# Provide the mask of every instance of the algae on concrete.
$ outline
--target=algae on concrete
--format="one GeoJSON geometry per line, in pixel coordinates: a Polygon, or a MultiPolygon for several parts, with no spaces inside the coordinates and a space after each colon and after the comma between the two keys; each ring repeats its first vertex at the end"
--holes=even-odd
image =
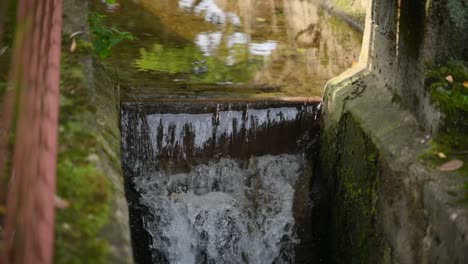
{"type": "Polygon", "coordinates": [[[121,171],[118,117],[119,100],[115,92],[116,83],[108,72],[103,72],[99,67],[93,68],[87,21],[87,2],[78,0],[64,1],[64,12],[61,85],[59,136],[59,153],[57,177],[57,195],[70,202],[69,207],[57,211],[56,222],[55,263],[133,263],[127,207],[123,187],[123,175],[121,171]],[[78,31],[84,32],[79,37],[76,50],[72,54],[69,50],[71,42],[69,36],[78,31]]]}
{"type": "MultiPolygon", "coordinates": [[[[431,150],[421,156],[422,160],[431,167],[435,168],[448,161],[455,159],[462,160],[464,164],[461,168],[454,172],[467,177],[468,177],[468,98],[468,87],[466,87],[468,79],[468,67],[466,62],[458,61],[450,61],[443,65],[432,67],[426,74],[425,85],[429,92],[432,101],[442,113],[442,123],[437,135],[433,140],[431,150]],[[443,154],[442,158],[439,157],[440,153],[443,154]]],[[[464,185],[466,190],[465,197],[461,200],[468,201],[468,178],[464,185]]]]}
{"type": "Polygon", "coordinates": [[[374,75],[364,70],[339,82],[332,81],[328,84],[324,104],[325,113],[321,155],[322,174],[327,176],[328,180],[324,187],[329,199],[331,220],[329,225],[330,243],[335,261],[345,260],[349,263],[431,263],[428,259],[440,259],[447,262],[464,260],[468,257],[465,250],[467,244],[461,240],[468,231],[466,210],[457,202],[462,196],[462,180],[459,176],[443,174],[429,169],[420,162],[419,157],[430,149],[428,137],[411,114],[392,99],[392,93],[382,86],[374,75]],[[450,220],[451,215],[458,216],[450,220]]]}
{"type": "Polygon", "coordinates": [[[93,159],[97,156],[98,146],[96,136],[90,129],[91,123],[89,119],[95,110],[89,103],[89,96],[86,86],[82,67],[79,62],[79,57],[83,56],[78,48],[75,54],[69,54],[65,46],[62,52],[60,109],[59,130],[59,149],[57,171],[57,195],[70,203],[69,207],[56,211],[55,263],[81,263],[85,259],[94,263],[106,263],[109,247],[108,242],[100,237],[100,233],[105,224],[109,222],[110,208],[109,203],[112,190],[110,182],[95,164],[93,159]]]}

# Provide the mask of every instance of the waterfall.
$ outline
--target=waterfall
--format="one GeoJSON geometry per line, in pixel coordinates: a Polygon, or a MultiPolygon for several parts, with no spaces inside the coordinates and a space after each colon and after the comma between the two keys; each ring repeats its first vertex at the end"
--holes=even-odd
{"type": "Polygon", "coordinates": [[[154,263],[160,263],[156,256],[162,254],[169,263],[189,264],[194,263],[254,263],[258,264],[291,263],[294,259],[294,246],[299,242],[294,230],[295,222],[293,216],[294,187],[302,172],[303,161],[300,155],[286,155],[253,157],[243,166],[237,161],[230,159],[222,159],[218,162],[197,166],[187,173],[169,175],[163,172],[158,172],[134,179],[137,189],[141,194],[140,202],[149,209],[149,213],[145,219],[144,228],[152,235],[151,250],[159,253],[154,255],[154,263]]]}
{"type": "Polygon", "coordinates": [[[122,134],[123,160],[128,189],[137,194],[131,203],[140,210],[134,217],[142,223],[139,228],[148,234],[147,248],[152,263],[188,264],[195,263],[239,263],[270,264],[294,263],[297,245],[301,243],[294,211],[301,207],[307,213],[308,204],[297,206],[297,201],[307,201],[307,197],[298,198],[296,191],[298,184],[304,184],[305,173],[308,169],[304,151],[304,141],[310,141],[315,137],[314,130],[318,124],[317,118],[320,108],[320,104],[288,103],[253,106],[222,104],[185,107],[180,106],[140,104],[135,103],[122,106],[122,134]],[[177,107],[184,112],[174,111],[177,107]]]}

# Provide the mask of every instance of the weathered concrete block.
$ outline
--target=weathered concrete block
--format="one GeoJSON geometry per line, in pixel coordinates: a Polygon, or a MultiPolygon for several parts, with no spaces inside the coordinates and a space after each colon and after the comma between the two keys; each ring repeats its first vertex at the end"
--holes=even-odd
{"type": "Polygon", "coordinates": [[[463,178],[455,175],[442,175],[423,166],[418,158],[430,148],[424,132],[409,111],[392,101],[392,93],[384,87],[369,73],[363,72],[359,79],[328,86],[326,103],[325,128],[323,139],[322,160],[323,173],[328,177],[328,189],[331,212],[331,224],[330,229],[332,250],[337,264],[345,259],[350,263],[453,263],[467,261],[468,243],[464,239],[467,233],[466,215],[468,211],[467,206],[455,203],[463,196],[463,178]],[[447,193],[447,188],[456,196],[445,195],[443,200],[437,193],[447,193]],[[450,185],[441,180],[452,176],[450,185]]]}
{"type": "Polygon", "coordinates": [[[468,221],[468,205],[460,203],[466,192],[463,187],[465,179],[455,173],[442,173],[431,169],[421,163],[420,156],[428,152],[430,148],[428,142],[439,129],[440,114],[429,98],[424,82],[428,62],[444,63],[449,58],[466,59],[464,43],[467,39],[465,18],[467,9],[455,10],[455,6],[464,5],[466,1],[392,1],[374,0],[368,8],[360,65],[329,82],[326,90],[324,104],[325,113],[321,155],[323,175],[328,178],[326,192],[331,212],[331,246],[336,256],[335,262],[345,259],[350,263],[468,263],[468,221]],[[356,186],[373,186],[369,192],[355,192],[356,186]],[[375,167],[369,165],[368,155],[376,157],[375,167]],[[359,199],[348,199],[346,193],[355,194],[359,199]],[[370,182],[361,183],[363,175],[370,182]]]}

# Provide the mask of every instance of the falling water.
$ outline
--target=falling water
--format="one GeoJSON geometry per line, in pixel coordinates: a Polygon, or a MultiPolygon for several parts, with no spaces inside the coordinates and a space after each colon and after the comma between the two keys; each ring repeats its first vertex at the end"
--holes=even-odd
{"type": "Polygon", "coordinates": [[[132,204],[141,209],[136,217],[142,219],[140,228],[149,236],[146,246],[152,263],[244,263],[267,264],[294,263],[297,247],[301,241],[299,231],[301,223],[296,218],[298,208],[306,215],[308,211],[307,192],[298,193],[298,187],[305,184],[309,168],[303,152],[308,142],[313,141],[320,104],[282,103],[247,107],[243,104],[191,105],[191,110],[181,113],[173,110],[189,110],[182,105],[129,103],[122,106],[122,117],[123,159],[127,177],[131,177],[128,187],[137,194],[132,204]]]}
{"type": "Polygon", "coordinates": [[[299,242],[294,229],[295,223],[293,216],[294,187],[302,169],[303,162],[300,155],[287,155],[252,157],[246,164],[230,159],[221,159],[220,161],[194,167],[190,172],[172,175],[160,172],[133,179],[141,195],[140,202],[149,209],[149,214],[145,220],[144,228],[152,235],[151,250],[158,252],[153,258],[156,264],[162,261],[155,256],[162,255],[170,263],[190,264],[195,263],[291,263],[294,259],[294,246],[299,242]]]}

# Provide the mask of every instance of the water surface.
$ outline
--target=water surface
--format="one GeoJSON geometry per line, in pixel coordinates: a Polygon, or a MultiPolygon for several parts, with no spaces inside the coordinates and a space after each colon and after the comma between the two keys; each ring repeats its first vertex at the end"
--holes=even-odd
{"type": "Polygon", "coordinates": [[[236,97],[321,96],[325,82],[348,68],[357,60],[361,42],[361,34],[342,21],[332,16],[321,7],[320,1],[305,0],[120,0],[117,7],[97,3],[94,8],[107,15],[107,24],[124,31],[128,31],[137,37],[137,41],[121,43],[114,49],[113,56],[105,62],[117,67],[124,87],[128,91],[135,93],[148,93],[157,98],[183,97],[187,98],[236,97]]]}

